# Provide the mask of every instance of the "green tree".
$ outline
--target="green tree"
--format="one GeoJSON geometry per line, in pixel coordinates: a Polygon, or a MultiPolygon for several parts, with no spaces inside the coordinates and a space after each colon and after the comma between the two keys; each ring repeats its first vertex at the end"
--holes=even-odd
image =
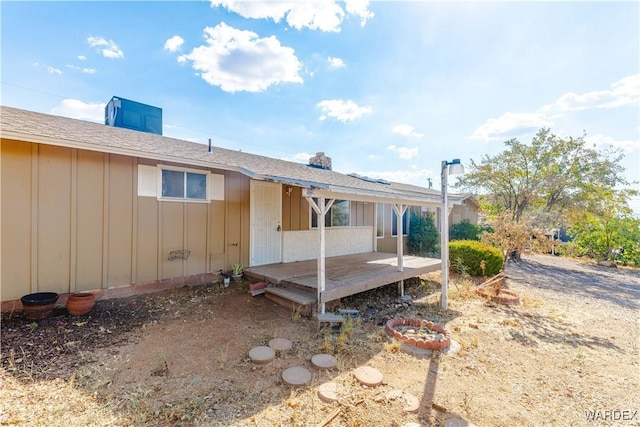
{"type": "Polygon", "coordinates": [[[508,211],[514,221],[519,222],[526,214],[531,218],[535,218],[538,226],[556,226],[561,218],[573,210],[598,212],[602,207],[600,202],[604,199],[622,200],[633,191],[616,189],[628,184],[622,175],[624,169],[619,164],[622,154],[620,150],[600,151],[588,146],[583,136],[562,138],[551,133],[549,129],[543,127],[535,136],[529,145],[521,143],[516,138],[506,141],[504,151],[494,156],[485,155],[479,164],[472,160],[466,174],[459,178],[456,187],[479,194],[483,207],[491,214],[508,211]]]}
{"type": "Polygon", "coordinates": [[[477,225],[473,224],[467,219],[463,219],[462,221],[458,223],[451,226],[449,234],[449,240],[479,240],[479,236],[482,231],[481,227],[477,225]]]}
{"type": "Polygon", "coordinates": [[[410,218],[408,245],[410,253],[417,255],[427,255],[436,251],[439,240],[439,232],[435,224],[433,213],[427,213],[425,217],[412,211],[410,218]]]}
{"type": "Polygon", "coordinates": [[[577,222],[568,230],[573,239],[569,246],[580,255],[585,255],[600,260],[618,261],[626,265],[640,266],[640,219],[635,218],[628,212],[618,212],[611,210],[609,214],[599,215],[587,212],[582,220],[577,222]]]}

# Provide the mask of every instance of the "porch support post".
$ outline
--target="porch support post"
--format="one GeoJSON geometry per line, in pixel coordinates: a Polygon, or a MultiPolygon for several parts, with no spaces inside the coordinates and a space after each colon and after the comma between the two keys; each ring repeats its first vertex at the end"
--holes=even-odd
{"type": "Polygon", "coordinates": [[[316,213],[318,218],[317,223],[319,243],[317,266],[317,297],[319,314],[325,314],[325,304],[322,300],[322,294],[325,290],[326,280],[325,255],[325,218],[326,214],[334,203],[334,199],[330,199],[327,203],[325,197],[318,197],[318,204],[310,197],[305,197],[312,208],[316,213]]]}
{"type": "MultiPolygon", "coordinates": [[[[404,227],[403,216],[406,211],[408,206],[401,203],[399,204],[394,204],[393,208],[397,218],[396,236],[397,248],[397,270],[401,272],[403,271],[403,237],[404,227]]],[[[401,280],[398,286],[400,295],[404,297],[404,280],[401,280]]]]}

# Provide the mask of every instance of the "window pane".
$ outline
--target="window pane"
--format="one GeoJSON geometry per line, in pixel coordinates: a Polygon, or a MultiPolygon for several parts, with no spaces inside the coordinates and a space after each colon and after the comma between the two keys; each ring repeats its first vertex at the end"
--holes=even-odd
{"type": "Polygon", "coordinates": [[[187,198],[193,199],[197,199],[206,200],[206,175],[202,174],[194,173],[187,173],[187,198]]]}
{"type": "Polygon", "coordinates": [[[383,237],[384,235],[384,204],[380,203],[378,203],[376,207],[377,211],[376,213],[377,217],[377,237],[383,237]]]}
{"type": "Polygon", "coordinates": [[[333,205],[331,209],[331,225],[335,227],[336,226],[350,226],[349,216],[350,218],[350,206],[349,201],[341,200],[336,200],[333,205]]]}
{"type": "Polygon", "coordinates": [[[162,170],[162,197],[184,198],[184,172],[170,170],[162,170]]]}

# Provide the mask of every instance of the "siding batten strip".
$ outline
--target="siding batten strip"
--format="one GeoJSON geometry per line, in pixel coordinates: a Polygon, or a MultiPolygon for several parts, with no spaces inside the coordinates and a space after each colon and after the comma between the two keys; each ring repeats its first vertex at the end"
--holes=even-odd
{"type": "Polygon", "coordinates": [[[138,170],[139,158],[135,158],[133,162],[132,197],[131,204],[132,202],[131,237],[131,269],[130,284],[134,284],[137,283],[137,258],[138,236],[138,201],[139,199],[137,194],[138,184],[138,170]]]}
{"type": "Polygon", "coordinates": [[[30,286],[31,293],[34,293],[38,291],[38,246],[39,202],[39,144],[31,144],[31,204],[32,208],[31,213],[31,263],[30,286]]]}
{"type": "Polygon", "coordinates": [[[109,256],[108,257],[109,249],[109,201],[110,161],[110,154],[104,154],[103,169],[103,231],[102,264],[102,288],[104,289],[109,288],[108,276],[109,256]]]}
{"type": "Polygon", "coordinates": [[[78,199],[78,149],[71,149],[71,186],[70,190],[71,194],[70,201],[70,226],[69,269],[69,292],[72,293],[76,291],[77,287],[77,221],[78,199]]]}

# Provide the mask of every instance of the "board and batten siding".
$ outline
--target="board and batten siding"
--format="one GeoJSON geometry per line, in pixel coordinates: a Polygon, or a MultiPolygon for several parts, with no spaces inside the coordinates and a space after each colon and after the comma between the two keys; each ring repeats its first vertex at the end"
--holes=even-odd
{"type": "Polygon", "coordinates": [[[112,288],[215,272],[248,259],[248,190],[248,178],[234,172],[210,171],[224,177],[224,195],[239,190],[233,197],[201,203],[158,201],[156,197],[138,197],[138,164],[156,166],[156,162],[126,156],[2,139],[0,143],[0,238],[1,250],[0,289],[2,301],[16,300],[27,293],[49,291],[63,293],[112,288]],[[184,249],[192,251],[187,259],[168,260],[169,252],[184,249]],[[224,225],[233,217],[234,229],[230,232],[224,225]]]}

